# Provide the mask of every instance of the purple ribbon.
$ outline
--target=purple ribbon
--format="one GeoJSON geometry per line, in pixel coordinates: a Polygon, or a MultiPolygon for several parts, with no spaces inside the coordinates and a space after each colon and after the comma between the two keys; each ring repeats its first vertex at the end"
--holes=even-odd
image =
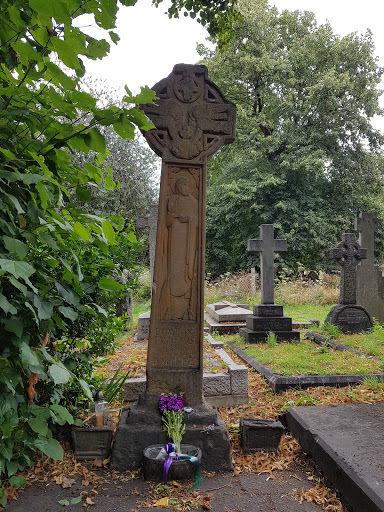
{"type": "Polygon", "coordinates": [[[174,452],[176,452],[176,448],[177,448],[176,444],[171,443],[167,443],[165,446],[165,450],[168,455],[169,455],[167,459],[165,461],[163,467],[163,478],[164,484],[166,484],[168,475],[169,469],[173,461],[174,460],[178,460],[178,454],[174,452]],[[171,453],[175,453],[172,456],[171,453]]]}

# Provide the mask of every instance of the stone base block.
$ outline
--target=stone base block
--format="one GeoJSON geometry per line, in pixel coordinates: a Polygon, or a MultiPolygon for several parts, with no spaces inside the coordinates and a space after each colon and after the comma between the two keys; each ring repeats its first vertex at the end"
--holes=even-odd
{"type": "Polygon", "coordinates": [[[253,306],[253,315],[259,317],[282,317],[283,315],[283,306],[274,304],[258,304],[253,306]]]}
{"type": "Polygon", "coordinates": [[[149,311],[139,315],[138,322],[138,329],[136,334],[133,341],[137,341],[148,340],[149,338],[150,319],[151,313],[150,311],[149,311]]]}
{"type": "Polygon", "coordinates": [[[271,420],[244,418],[240,418],[240,429],[242,449],[245,455],[261,450],[271,452],[273,452],[277,450],[281,437],[285,431],[285,429],[281,422],[276,422],[271,420]]]}
{"type": "MultiPolygon", "coordinates": [[[[242,328],[239,332],[241,337],[244,338],[246,343],[261,343],[266,342],[270,331],[254,331],[250,329],[246,328],[242,328]]],[[[300,331],[289,330],[291,331],[273,331],[279,341],[300,341],[300,331]]]]}
{"type": "MultiPolygon", "coordinates": [[[[123,410],[116,432],[111,461],[111,467],[119,471],[132,470],[141,467],[143,463],[143,449],[151,445],[158,444],[165,444],[169,441],[166,434],[162,429],[161,414],[156,404],[147,403],[143,398],[130,407],[123,410]]],[[[186,432],[183,437],[183,443],[199,447],[202,451],[202,468],[208,471],[232,471],[232,466],[229,437],[225,424],[217,412],[204,402],[194,409],[190,414],[184,413],[184,418],[186,426],[186,432]],[[213,429],[207,428],[211,425],[215,425],[213,429]]]]}
{"type": "Polygon", "coordinates": [[[274,332],[283,331],[288,331],[292,330],[292,318],[282,316],[278,317],[261,317],[252,315],[246,318],[246,328],[247,328],[253,331],[270,331],[274,332]]]}
{"type": "Polygon", "coordinates": [[[343,333],[349,333],[353,334],[362,332],[371,329],[373,326],[372,318],[363,306],[355,305],[346,305],[340,304],[333,307],[327,316],[324,323],[330,323],[339,327],[343,333]]]}
{"type": "Polygon", "coordinates": [[[203,373],[203,393],[205,397],[211,396],[222,395],[227,395],[231,394],[231,381],[229,373],[216,374],[208,373],[203,373]]]}
{"type": "Polygon", "coordinates": [[[220,323],[215,320],[207,313],[205,313],[205,320],[209,327],[209,332],[211,333],[215,332],[219,334],[233,334],[238,332],[240,328],[246,326],[245,322],[236,322],[220,323]]]}
{"type": "Polygon", "coordinates": [[[123,386],[123,402],[133,402],[137,400],[139,395],[144,394],[146,387],[146,377],[139,378],[131,378],[126,380],[123,386]]]}

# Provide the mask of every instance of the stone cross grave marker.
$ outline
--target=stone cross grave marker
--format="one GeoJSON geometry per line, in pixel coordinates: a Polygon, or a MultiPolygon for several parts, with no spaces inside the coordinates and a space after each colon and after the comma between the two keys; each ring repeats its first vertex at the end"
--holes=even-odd
{"type": "Polygon", "coordinates": [[[151,322],[147,366],[147,395],[184,391],[187,403],[202,402],[202,387],[203,295],[205,256],[205,230],[206,162],[222,145],[233,141],[236,110],[234,105],[225,99],[220,91],[207,77],[206,66],[193,66],[180,64],[175,66],[171,74],[153,87],[159,99],[153,104],[143,105],[143,109],[156,128],[144,133],[150,147],[162,158],[162,162],[153,293],[151,311],[151,322]]]}
{"type": "Polygon", "coordinates": [[[367,258],[357,267],[356,286],[356,299],[357,303],[365,307],[371,316],[382,322],[384,321],[384,280],[382,271],[374,261],[374,246],[375,234],[378,230],[378,222],[372,213],[362,212],[355,219],[355,228],[359,233],[359,245],[367,249],[367,258]]]}
{"type": "Polygon", "coordinates": [[[153,282],[154,268],[155,257],[156,243],[156,239],[158,216],[158,204],[152,204],[149,208],[149,215],[145,216],[138,217],[137,227],[142,229],[149,228],[149,251],[150,267],[150,271],[151,293],[152,293],[153,282]]]}
{"type": "Polygon", "coordinates": [[[228,431],[217,412],[203,400],[203,337],[204,315],[203,308],[205,253],[206,166],[209,158],[223,145],[234,141],[236,106],[225,99],[216,85],[208,79],[206,66],[178,64],[173,69],[172,73],[153,87],[158,99],[142,108],[156,128],[144,133],[149,145],[162,159],[154,277],[151,310],[151,324],[148,346],[146,390],[135,405],[121,415],[117,429],[112,457],[112,467],[118,469],[138,467],[142,459],[143,448],[152,444],[168,442],[163,430],[158,405],[159,394],[184,394],[184,404],[193,408],[191,414],[184,413],[186,432],[183,437],[183,443],[199,446],[203,452],[202,466],[209,471],[228,470],[232,468],[228,431]],[[215,425],[208,435],[206,429],[208,425],[215,425]]]}
{"type": "Polygon", "coordinates": [[[260,239],[252,239],[248,240],[248,251],[253,251],[260,252],[261,288],[261,304],[254,305],[253,310],[253,314],[246,317],[246,326],[239,330],[240,335],[245,339],[246,343],[252,343],[265,342],[271,332],[275,333],[279,340],[290,341],[300,339],[300,332],[292,330],[292,319],[283,315],[283,306],[274,304],[274,253],[288,250],[286,240],[280,239],[274,239],[274,228],[272,224],[264,224],[260,226],[260,239]]]}
{"type": "Polygon", "coordinates": [[[330,257],[335,260],[341,265],[340,294],[340,304],[356,304],[356,267],[363,258],[364,260],[367,256],[367,249],[360,247],[353,233],[344,233],[342,236],[342,240],[337,246],[337,247],[330,250],[330,257]]]}
{"type": "Polygon", "coordinates": [[[260,239],[252,239],[248,240],[248,251],[253,251],[260,252],[261,286],[261,304],[274,304],[274,253],[288,250],[287,249],[287,241],[282,239],[274,239],[274,228],[272,224],[262,224],[260,227],[260,239]]]}
{"type": "Polygon", "coordinates": [[[361,305],[356,305],[356,287],[357,267],[362,259],[365,259],[367,255],[367,250],[360,247],[353,233],[344,233],[342,236],[342,241],[334,248],[330,250],[330,257],[336,260],[341,266],[340,289],[340,304],[333,307],[327,316],[324,323],[330,323],[338,326],[342,332],[349,333],[358,333],[372,328],[372,320],[366,309],[361,305]]]}

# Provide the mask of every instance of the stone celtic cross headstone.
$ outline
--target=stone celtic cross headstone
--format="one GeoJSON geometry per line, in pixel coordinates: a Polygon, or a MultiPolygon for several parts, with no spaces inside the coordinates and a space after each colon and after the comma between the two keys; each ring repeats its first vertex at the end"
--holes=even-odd
{"type": "Polygon", "coordinates": [[[286,240],[278,239],[274,239],[274,226],[271,224],[264,224],[260,226],[260,239],[248,239],[248,251],[260,252],[261,294],[261,304],[253,306],[253,315],[249,315],[246,319],[246,327],[240,329],[240,335],[249,343],[262,342],[266,340],[270,332],[274,333],[278,339],[288,341],[300,339],[300,332],[292,330],[292,319],[283,315],[283,306],[274,304],[274,253],[288,250],[286,240]]]}
{"type": "Polygon", "coordinates": [[[372,321],[370,316],[363,306],[356,305],[356,276],[357,272],[356,268],[362,259],[366,258],[367,249],[360,247],[353,233],[344,233],[342,236],[342,241],[334,248],[330,250],[330,257],[338,262],[341,266],[340,289],[340,304],[331,309],[325,320],[325,323],[331,323],[340,327],[343,332],[357,333],[368,329],[372,327],[372,321]]]}
{"type": "Polygon", "coordinates": [[[158,98],[153,104],[141,106],[156,128],[144,134],[150,146],[162,159],[162,163],[154,277],[151,311],[151,324],[148,348],[146,393],[130,412],[122,415],[117,430],[112,463],[116,467],[136,467],[144,445],[167,440],[161,429],[161,419],[157,409],[158,398],[161,393],[183,393],[187,405],[193,408],[190,418],[186,418],[187,431],[184,437],[186,443],[196,444],[203,449],[203,465],[208,469],[229,469],[231,465],[228,433],[218,414],[204,402],[202,387],[203,365],[203,303],[205,256],[205,226],[206,162],[221,146],[234,140],[236,106],[226,100],[215,84],[208,79],[206,66],[175,65],[172,73],[153,87],[158,98]],[[203,428],[209,424],[215,424],[215,428],[207,435],[203,428]]]}
{"type": "Polygon", "coordinates": [[[374,256],[374,241],[378,228],[378,222],[372,213],[362,212],[355,218],[355,228],[359,233],[359,245],[367,249],[367,258],[361,261],[357,268],[356,281],[356,303],[363,306],[367,310],[371,316],[375,318],[380,322],[384,322],[384,281],[382,269],[377,265],[375,265],[374,256]]]}

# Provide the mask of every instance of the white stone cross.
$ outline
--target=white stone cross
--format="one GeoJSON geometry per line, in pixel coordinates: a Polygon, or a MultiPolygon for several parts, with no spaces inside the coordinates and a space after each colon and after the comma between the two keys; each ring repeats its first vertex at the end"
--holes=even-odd
{"type": "Polygon", "coordinates": [[[273,224],[262,224],[260,227],[260,239],[249,239],[247,247],[248,251],[260,252],[261,284],[261,304],[274,304],[274,252],[282,252],[287,250],[287,241],[282,239],[274,239],[274,229],[273,224]]]}

